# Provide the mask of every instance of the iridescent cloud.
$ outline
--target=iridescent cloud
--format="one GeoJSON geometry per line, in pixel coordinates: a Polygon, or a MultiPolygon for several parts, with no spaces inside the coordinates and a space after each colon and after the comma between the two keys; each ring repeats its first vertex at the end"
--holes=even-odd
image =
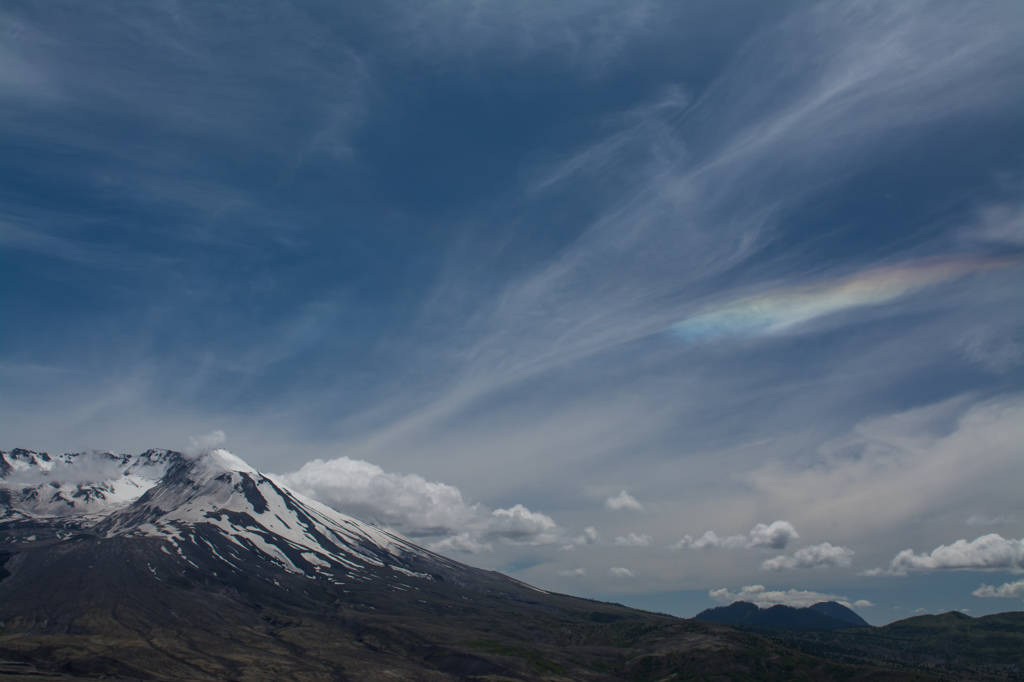
{"type": "Polygon", "coordinates": [[[847,277],[799,287],[780,288],[765,294],[739,299],[694,315],[672,326],[671,331],[688,340],[692,340],[738,336],[754,336],[776,333],[831,313],[853,308],[881,305],[930,286],[978,272],[1022,264],[1022,258],[990,258],[971,256],[957,256],[948,258],[909,262],[899,265],[870,269],[847,277]]]}

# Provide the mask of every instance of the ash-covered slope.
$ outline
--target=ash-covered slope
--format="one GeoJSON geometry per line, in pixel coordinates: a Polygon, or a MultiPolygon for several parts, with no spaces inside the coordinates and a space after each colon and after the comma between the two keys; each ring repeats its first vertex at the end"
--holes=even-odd
{"type": "Polygon", "coordinates": [[[399,535],[362,522],[297,494],[222,449],[195,458],[159,449],[135,456],[94,453],[54,456],[17,449],[0,454],[0,661],[16,661],[67,674],[177,680],[485,680],[644,680],[712,673],[734,678],[808,671],[804,679],[857,679],[847,670],[758,637],[713,624],[692,622],[537,590],[500,574],[468,567],[419,547],[399,535]]]}

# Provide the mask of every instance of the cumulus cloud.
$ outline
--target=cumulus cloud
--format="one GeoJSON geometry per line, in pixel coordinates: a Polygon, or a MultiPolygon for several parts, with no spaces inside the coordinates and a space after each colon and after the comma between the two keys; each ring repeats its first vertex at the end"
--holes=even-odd
{"type": "Polygon", "coordinates": [[[562,550],[573,550],[578,546],[584,546],[600,544],[602,541],[600,534],[595,528],[591,526],[584,529],[583,534],[572,539],[566,544],[561,547],[562,550]]]}
{"type": "Polygon", "coordinates": [[[979,588],[972,592],[973,596],[985,598],[1024,598],[1024,580],[1020,580],[1012,583],[1005,583],[999,586],[990,586],[984,583],[979,588]]]}
{"type": "Polygon", "coordinates": [[[781,555],[764,561],[761,565],[761,569],[776,571],[794,569],[821,568],[845,568],[850,566],[854,552],[846,547],[834,546],[827,541],[819,544],[801,548],[792,555],[781,555]]]}
{"type": "Polygon", "coordinates": [[[917,554],[911,549],[906,549],[898,553],[892,560],[888,569],[874,569],[866,573],[870,575],[904,575],[909,571],[925,571],[947,569],[986,570],[1008,570],[1015,573],[1024,572],[1024,540],[1008,539],[1002,537],[998,534],[992,533],[969,541],[962,539],[948,545],[942,545],[928,553],[917,554]]]}
{"type": "Polygon", "coordinates": [[[784,549],[790,541],[799,539],[799,535],[793,525],[787,521],[778,520],[768,524],[759,523],[752,528],[747,535],[737,534],[723,537],[718,535],[713,530],[706,531],[701,537],[696,539],[689,535],[685,535],[682,539],[670,546],[670,549],[704,549],[709,548],[742,549],[757,548],[784,549]]]}
{"type": "Polygon", "coordinates": [[[586,570],[583,568],[577,568],[573,569],[567,569],[559,570],[558,574],[565,577],[576,578],[581,578],[586,576],[586,570]]]}
{"type": "Polygon", "coordinates": [[[617,536],[614,540],[614,545],[621,547],[627,547],[634,548],[650,546],[653,542],[653,538],[647,534],[638,534],[631,532],[626,536],[617,536]]]}
{"type": "Polygon", "coordinates": [[[737,601],[744,601],[752,603],[762,608],[780,604],[800,608],[810,606],[819,602],[834,601],[848,607],[856,607],[860,608],[874,606],[870,601],[860,600],[852,603],[844,596],[800,590],[774,591],[767,590],[763,585],[743,586],[738,592],[732,592],[727,588],[723,588],[709,591],[709,597],[717,602],[730,603],[737,601]]]}
{"type": "Polygon", "coordinates": [[[342,457],[327,461],[317,459],[307,463],[297,471],[279,477],[284,484],[306,495],[354,516],[378,520],[412,537],[442,537],[429,545],[437,551],[479,552],[492,550],[491,542],[497,540],[513,544],[538,545],[559,542],[564,534],[553,518],[519,504],[507,509],[490,510],[480,504],[467,504],[458,488],[444,483],[428,481],[419,475],[390,473],[369,462],[342,457]]]}
{"type": "Polygon", "coordinates": [[[608,569],[608,576],[615,578],[632,578],[636,576],[630,569],[622,567],[613,567],[608,569]]]}
{"type": "Polygon", "coordinates": [[[644,511],[644,507],[632,496],[624,490],[617,495],[610,497],[605,500],[605,505],[607,509],[616,511],[623,510],[644,511]]]}

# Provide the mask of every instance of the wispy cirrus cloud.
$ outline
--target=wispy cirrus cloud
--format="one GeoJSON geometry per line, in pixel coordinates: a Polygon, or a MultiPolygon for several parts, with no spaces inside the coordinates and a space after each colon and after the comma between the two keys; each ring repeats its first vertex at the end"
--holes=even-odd
{"type": "Polygon", "coordinates": [[[674,333],[689,341],[718,339],[734,336],[755,336],[781,333],[824,316],[862,307],[883,305],[940,283],[947,282],[972,274],[1000,268],[1018,266],[1024,261],[1020,258],[991,258],[963,255],[927,261],[910,262],[888,267],[874,268],[841,279],[798,287],[784,288],[731,302],[688,318],[670,327],[674,333]]]}

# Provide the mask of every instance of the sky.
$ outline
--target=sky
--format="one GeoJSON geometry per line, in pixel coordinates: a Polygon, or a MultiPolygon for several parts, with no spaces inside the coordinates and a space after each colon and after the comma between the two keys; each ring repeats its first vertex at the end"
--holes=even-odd
{"type": "Polygon", "coordinates": [[[428,2],[45,2],[4,0],[0,19],[0,447],[51,451],[225,448],[295,489],[464,562],[501,571],[538,587],[686,616],[733,600],[804,605],[829,598],[849,603],[872,624],[957,609],[974,615],[1024,609],[1024,68],[1024,5],[1007,0],[960,2],[558,2],[459,0],[428,2]]]}

